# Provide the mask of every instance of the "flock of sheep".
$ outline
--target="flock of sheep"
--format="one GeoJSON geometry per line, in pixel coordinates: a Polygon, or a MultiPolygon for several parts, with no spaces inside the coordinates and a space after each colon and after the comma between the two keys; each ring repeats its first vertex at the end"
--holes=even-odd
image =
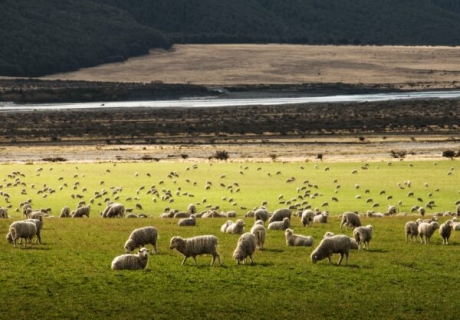
{"type": "MultiPolygon", "coordinates": [[[[245,219],[226,220],[219,230],[223,233],[239,235],[232,258],[238,263],[254,262],[253,258],[257,248],[264,251],[266,233],[278,230],[284,231],[284,238],[287,246],[303,246],[312,247],[314,243],[313,236],[296,234],[291,227],[293,216],[298,216],[302,225],[306,228],[314,223],[329,224],[329,212],[313,208],[305,201],[298,203],[293,199],[285,202],[280,194],[279,202],[290,206],[269,212],[266,207],[266,203],[247,212],[243,217],[255,219],[249,231],[245,233],[245,219]]],[[[354,212],[346,212],[341,215],[340,228],[353,228],[353,237],[342,234],[336,235],[327,231],[310,256],[313,263],[327,258],[330,264],[333,254],[340,254],[339,265],[345,256],[347,264],[350,250],[364,248],[368,250],[374,228],[370,225],[361,226],[360,215],[354,212]]],[[[158,230],[154,227],[150,226],[134,230],[129,236],[124,246],[125,254],[116,257],[112,262],[111,266],[113,270],[129,269],[133,270],[146,268],[150,250],[152,255],[157,253],[158,230]],[[152,250],[145,248],[149,243],[153,246],[152,250]],[[138,248],[138,253],[131,253],[138,248]]],[[[6,238],[16,247],[18,241],[24,240],[24,247],[36,237],[36,243],[41,243],[41,230],[43,229],[44,217],[49,217],[49,208],[33,210],[31,199],[20,204],[22,212],[26,219],[11,223],[6,238]]],[[[424,220],[426,212],[425,207],[415,206],[410,211],[417,211],[421,218],[416,221],[408,221],[404,227],[407,243],[410,236],[413,242],[419,236],[422,243],[429,243],[432,235],[438,228],[444,244],[448,244],[452,230],[460,229],[460,223],[456,222],[455,218],[439,225],[436,218],[424,220]]],[[[170,241],[169,249],[175,249],[183,255],[182,266],[190,256],[197,265],[196,256],[204,254],[212,255],[212,266],[217,258],[222,266],[221,256],[218,251],[219,239],[214,235],[203,235],[189,238],[174,236],[170,241]]],[[[204,211],[198,212],[195,204],[190,204],[185,212],[165,207],[164,213],[160,214],[160,218],[177,218],[178,227],[186,227],[197,226],[197,219],[219,217],[236,218],[238,214],[234,211],[218,212],[219,206],[207,206],[204,211]]],[[[112,200],[108,196],[103,203],[107,204],[99,214],[101,218],[148,218],[145,214],[134,214],[120,202],[112,202],[119,199],[122,187],[112,189],[112,200]]],[[[68,206],[63,206],[59,218],[90,218],[91,205],[96,204],[96,199],[106,197],[108,192],[96,192],[93,198],[89,199],[90,205],[82,199],[72,211],[68,206]]],[[[146,193],[154,196],[152,201],[166,201],[171,205],[174,192],[152,186],[146,193]]],[[[385,213],[369,211],[364,216],[371,217],[393,216],[397,214],[397,206],[389,205],[385,213]]],[[[225,188],[233,192],[239,192],[239,186],[236,182],[225,188]]],[[[0,208],[0,218],[8,218],[8,208],[0,208]]],[[[38,192],[51,194],[56,191],[46,186],[38,192]]],[[[167,176],[172,179],[179,177],[178,172],[172,172],[167,176]]],[[[85,197],[77,194],[72,199],[81,199],[85,197]]],[[[213,182],[207,182],[206,189],[211,188],[213,182]]],[[[292,177],[285,182],[292,183],[296,179],[292,177]]],[[[135,193],[139,194],[145,187],[140,187],[135,193]]],[[[316,197],[306,191],[302,195],[316,197]]],[[[17,172],[12,174],[13,179],[21,174],[17,172]]],[[[306,188],[298,188],[297,192],[301,193],[306,188]]],[[[73,190],[77,190],[78,182],[75,182],[73,190]]],[[[405,182],[404,187],[410,187],[410,182],[405,182]]],[[[142,209],[141,204],[136,204],[136,208],[142,209]]],[[[332,201],[338,201],[337,197],[331,197],[332,201]]],[[[204,205],[207,199],[203,199],[200,205],[204,205]]],[[[434,205],[430,201],[426,206],[434,205]]],[[[455,214],[459,215],[460,207],[455,214]]],[[[179,187],[176,196],[181,191],[179,187]]],[[[298,199],[304,198],[299,194],[298,199]]],[[[329,204],[324,202],[323,207],[329,204]]],[[[377,207],[374,202],[372,207],[377,207]]]]}

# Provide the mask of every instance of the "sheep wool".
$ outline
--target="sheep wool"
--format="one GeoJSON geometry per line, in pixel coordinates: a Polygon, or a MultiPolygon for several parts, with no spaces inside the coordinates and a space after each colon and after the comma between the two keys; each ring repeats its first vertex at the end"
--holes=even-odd
{"type": "Polygon", "coordinates": [[[287,208],[283,208],[281,209],[277,209],[269,219],[269,223],[277,221],[283,221],[284,218],[288,218],[290,221],[292,213],[291,209],[287,208]]]}
{"type": "Polygon", "coordinates": [[[261,250],[263,250],[264,245],[266,236],[266,230],[264,226],[264,224],[262,220],[257,220],[249,232],[255,235],[257,247],[261,250]]]}
{"type": "Polygon", "coordinates": [[[150,244],[153,246],[153,253],[157,254],[157,246],[158,232],[156,228],[152,226],[148,226],[146,227],[139,228],[132,231],[124,246],[126,253],[131,253],[134,249],[150,244]]]}
{"type": "Polygon", "coordinates": [[[314,211],[310,209],[307,209],[303,211],[301,217],[301,222],[304,227],[313,223],[313,217],[315,216],[314,211]]]}
{"type": "Polygon", "coordinates": [[[313,216],[313,223],[327,223],[328,221],[328,217],[329,215],[327,211],[320,213],[313,216]]]}
{"type": "Polygon", "coordinates": [[[40,243],[41,245],[41,230],[43,227],[43,221],[39,219],[27,219],[26,222],[31,222],[35,224],[36,228],[36,237],[37,235],[36,243],[40,243]]]}
{"type": "Polygon", "coordinates": [[[225,232],[231,234],[243,234],[245,225],[244,220],[240,219],[237,220],[237,221],[231,224],[227,227],[225,232]]]}
{"type": "Polygon", "coordinates": [[[111,270],[140,270],[145,269],[148,263],[149,258],[148,249],[146,248],[141,248],[137,254],[125,254],[115,257],[111,264],[111,270]]]}
{"type": "Polygon", "coordinates": [[[307,236],[294,234],[293,230],[289,228],[285,230],[285,237],[287,246],[312,246],[313,244],[313,239],[311,236],[307,236]]]}
{"type": "Polygon", "coordinates": [[[268,217],[268,211],[263,207],[258,209],[254,212],[254,218],[256,221],[259,220],[263,221],[265,223],[267,221],[268,217]]]}
{"type": "Polygon", "coordinates": [[[232,224],[234,222],[231,220],[226,221],[223,225],[222,225],[220,230],[222,233],[226,233],[226,228],[227,230],[228,226],[232,224]]]}
{"type": "Polygon", "coordinates": [[[212,259],[211,266],[213,266],[216,258],[219,260],[220,265],[222,265],[221,259],[220,255],[217,250],[218,244],[218,238],[213,235],[204,235],[188,238],[183,238],[179,236],[172,237],[170,241],[170,248],[171,250],[175,249],[179,252],[185,256],[181,264],[184,265],[188,257],[192,257],[197,266],[196,257],[197,255],[208,254],[212,254],[212,259]]]}
{"type": "Polygon", "coordinates": [[[347,228],[352,228],[359,227],[362,225],[359,217],[356,213],[352,212],[345,212],[342,217],[340,228],[341,230],[344,225],[347,228]]]}
{"type": "Polygon", "coordinates": [[[369,242],[371,241],[372,237],[373,228],[372,225],[368,225],[364,227],[359,227],[355,228],[353,232],[353,236],[356,241],[358,244],[358,251],[361,247],[361,245],[363,245],[365,249],[369,250],[369,242]]]}
{"type": "Polygon", "coordinates": [[[78,208],[71,214],[72,218],[80,218],[84,216],[87,216],[89,219],[90,210],[90,206],[83,206],[78,208]]]}
{"type": "Polygon", "coordinates": [[[242,234],[238,240],[236,249],[235,249],[233,253],[233,258],[238,262],[236,263],[240,264],[240,262],[246,263],[247,258],[249,258],[251,262],[252,265],[253,263],[253,259],[252,257],[255,251],[257,245],[256,243],[256,239],[255,235],[249,232],[245,232],[247,233],[242,234]]]}
{"type": "Polygon", "coordinates": [[[332,263],[332,255],[335,253],[341,254],[337,264],[340,265],[345,255],[346,259],[345,264],[348,264],[348,260],[351,243],[351,238],[345,235],[334,235],[336,236],[327,237],[323,238],[320,243],[312,253],[310,257],[311,257],[312,263],[314,263],[328,257],[329,263],[332,263]]]}
{"type": "Polygon", "coordinates": [[[409,235],[413,243],[417,238],[418,234],[418,223],[413,221],[408,221],[405,225],[405,235],[406,243],[408,243],[409,235]]]}
{"type": "Polygon", "coordinates": [[[24,246],[25,248],[28,241],[30,242],[37,233],[37,229],[35,223],[26,221],[16,221],[11,224],[9,228],[9,232],[7,235],[7,239],[9,243],[14,243],[14,247],[16,247],[17,243],[17,239],[21,239],[21,238],[25,239],[24,246]]]}
{"type": "Polygon", "coordinates": [[[276,221],[269,223],[268,228],[270,230],[285,230],[290,227],[290,221],[287,217],[282,220],[284,221],[276,221]]]}
{"type": "Polygon", "coordinates": [[[191,214],[189,218],[183,218],[178,221],[178,226],[196,226],[196,219],[194,214],[191,214]]]}
{"type": "Polygon", "coordinates": [[[437,221],[433,221],[429,222],[421,222],[418,226],[418,235],[419,233],[421,243],[425,243],[426,244],[430,243],[430,239],[435,230],[439,228],[439,225],[437,221]]]}
{"type": "Polygon", "coordinates": [[[450,237],[452,229],[453,229],[453,223],[451,220],[447,220],[446,222],[440,225],[439,229],[439,233],[441,236],[443,240],[443,244],[444,244],[448,245],[448,241],[450,237]]]}

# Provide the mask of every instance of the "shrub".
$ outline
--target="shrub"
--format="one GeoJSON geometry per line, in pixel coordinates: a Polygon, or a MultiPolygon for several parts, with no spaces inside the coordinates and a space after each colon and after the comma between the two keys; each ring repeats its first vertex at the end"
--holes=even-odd
{"type": "Polygon", "coordinates": [[[219,150],[215,152],[213,156],[216,159],[220,160],[224,160],[226,161],[229,157],[229,155],[227,151],[225,150],[219,150]]]}

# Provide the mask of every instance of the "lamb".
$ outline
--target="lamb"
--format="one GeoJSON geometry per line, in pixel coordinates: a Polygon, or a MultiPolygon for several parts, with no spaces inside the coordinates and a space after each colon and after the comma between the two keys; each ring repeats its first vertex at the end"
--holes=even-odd
{"type": "Polygon", "coordinates": [[[324,211],[323,213],[317,214],[313,216],[313,223],[327,223],[328,221],[328,215],[329,215],[327,211],[324,211]]]}
{"type": "Polygon", "coordinates": [[[287,208],[282,208],[284,209],[277,209],[269,219],[269,223],[277,221],[283,221],[284,218],[287,218],[291,219],[291,215],[292,215],[291,209],[287,208]]]}
{"type": "Polygon", "coordinates": [[[431,221],[430,223],[425,222],[421,222],[418,226],[418,233],[420,237],[421,241],[421,243],[426,243],[424,244],[430,243],[430,239],[435,230],[439,228],[439,224],[435,221],[431,221]]]}
{"type": "Polygon", "coordinates": [[[222,224],[220,231],[224,233],[225,233],[227,228],[229,228],[227,227],[233,223],[233,221],[231,220],[226,221],[223,225],[222,224]]]}
{"type": "Polygon", "coordinates": [[[332,254],[339,253],[340,255],[337,265],[340,265],[342,261],[344,256],[346,257],[346,266],[348,263],[349,253],[351,245],[351,238],[345,235],[334,235],[336,236],[327,237],[323,238],[319,245],[317,247],[312,253],[310,257],[311,257],[312,263],[316,263],[316,262],[328,257],[329,263],[332,263],[332,254]]]}
{"type": "Polygon", "coordinates": [[[178,226],[196,226],[196,218],[194,214],[191,214],[189,218],[185,218],[179,219],[178,224],[178,226]]]}
{"type": "Polygon", "coordinates": [[[285,230],[285,237],[287,246],[312,246],[313,244],[313,239],[311,236],[307,236],[294,234],[293,230],[289,228],[285,230]]]}
{"type": "Polygon", "coordinates": [[[257,220],[254,224],[250,231],[256,238],[256,243],[260,250],[263,250],[266,234],[266,230],[262,221],[263,220],[257,220]]]}
{"type": "Polygon", "coordinates": [[[181,265],[184,265],[188,257],[192,257],[195,262],[195,265],[197,265],[196,258],[197,255],[206,254],[212,254],[212,259],[211,266],[213,266],[216,258],[217,257],[219,261],[220,265],[222,265],[220,255],[217,250],[218,244],[218,238],[213,235],[203,235],[189,238],[183,238],[179,236],[172,237],[170,241],[170,250],[175,249],[184,255],[184,258],[181,265]]]}
{"type": "Polygon", "coordinates": [[[35,224],[35,223],[27,221],[16,221],[11,224],[9,228],[9,232],[6,237],[9,243],[14,243],[15,248],[17,243],[17,239],[25,238],[24,247],[25,249],[26,245],[28,239],[31,243],[32,238],[37,234],[37,228],[35,224]]]}
{"type": "Polygon", "coordinates": [[[351,227],[356,228],[354,227],[359,227],[362,225],[359,217],[356,213],[352,212],[345,212],[342,217],[340,228],[341,230],[344,225],[347,227],[345,228],[351,227]]]}
{"type": "Polygon", "coordinates": [[[245,264],[247,258],[249,257],[252,265],[253,263],[253,259],[252,257],[255,251],[257,244],[256,238],[255,235],[249,232],[245,232],[247,233],[242,234],[238,240],[236,249],[235,249],[233,253],[233,257],[237,262],[239,265],[241,261],[245,264]]]}
{"type": "Polygon", "coordinates": [[[443,244],[444,244],[448,245],[448,241],[450,237],[452,229],[453,229],[453,223],[451,220],[447,220],[446,222],[440,225],[439,229],[439,233],[443,239],[443,244]]]}
{"type": "Polygon", "coordinates": [[[228,226],[225,232],[231,234],[243,234],[244,230],[245,223],[244,222],[242,219],[238,219],[237,221],[233,223],[228,226]]]}
{"type": "Polygon", "coordinates": [[[83,206],[79,208],[78,208],[74,211],[72,211],[72,215],[71,213],[72,218],[80,218],[84,216],[87,216],[89,219],[90,210],[90,206],[83,206]]]}
{"type": "Polygon", "coordinates": [[[269,215],[268,212],[265,207],[262,207],[258,209],[254,212],[254,218],[256,221],[259,220],[263,221],[265,223],[267,220],[269,215]]]}
{"type": "Polygon", "coordinates": [[[409,234],[412,242],[415,241],[418,235],[418,222],[410,221],[408,221],[405,225],[405,231],[406,243],[408,243],[408,242],[409,234]]]}
{"type": "Polygon", "coordinates": [[[289,218],[286,217],[282,220],[284,221],[276,221],[269,223],[268,228],[270,230],[285,230],[290,227],[290,222],[289,218]]]}
{"type": "Polygon", "coordinates": [[[304,227],[313,223],[313,219],[315,215],[312,209],[307,209],[303,211],[301,217],[301,223],[302,223],[304,227]]]}
{"type": "Polygon", "coordinates": [[[157,246],[158,232],[156,228],[152,226],[148,226],[133,230],[125,243],[124,247],[126,253],[130,253],[136,248],[144,246],[148,244],[153,244],[153,253],[157,254],[157,246]]]}
{"type": "Polygon", "coordinates": [[[141,248],[137,254],[125,254],[115,257],[111,265],[111,270],[141,270],[145,269],[148,263],[149,258],[148,249],[146,248],[141,248]]]}
{"type": "Polygon", "coordinates": [[[61,210],[61,212],[59,217],[62,218],[66,218],[70,217],[70,208],[68,206],[64,206],[61,210]]]}
{"type": "Polygon", "coordinates": [[[368,225],[364,227],[359,227],[355,228],[353,232],[353,236],[356,241],[358,244],[358,251],[361,247],[361,244],[363,244],[365,249],[369,250],[369,242],[371,241],[372,237],[373,228],[372,225],[368,225]]]}

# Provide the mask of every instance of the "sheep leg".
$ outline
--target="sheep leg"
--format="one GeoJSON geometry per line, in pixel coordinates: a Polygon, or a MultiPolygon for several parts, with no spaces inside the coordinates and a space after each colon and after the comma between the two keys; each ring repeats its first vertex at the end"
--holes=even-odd
{"type": "Polygon", "coordinates": [[[192,257],[195,263],[195,266],[197,266],[197,263],[196,258],[197,257],[193,256],[192,257]]]}
{"type": "Polygon", "coordinates": [[[344,253],[343,255],[343,253],[339,253],[340,255],[340,257],[338,261],[337,265],[340,265],[342,261],[344,253]]]}
{"type": "Polygon", "coordinates": [[[328,257],[329,264],[333,263],[332,262],[332,255],[331,253],[328,257]]]}
{"type": "Polygon", "coordinates": [[[153,246],[153,250],[154,249],[152,253],[151,252],[151,254],[155,253],[153,254],[157,254],[157,247],[156,242],[153,246]]]}
{"type": "Polygon", "coordinates": [[[184,258],[181,264],[182,265],[184,265],[188,257],[186,256],[184,256],[184,258]]]}
{"type": "Polygon", "coordinates": [[[253,265],[254,261],[253,263],[252,255],[249,255],[249,258],[251,262],[251,265],[253,265]]]}

